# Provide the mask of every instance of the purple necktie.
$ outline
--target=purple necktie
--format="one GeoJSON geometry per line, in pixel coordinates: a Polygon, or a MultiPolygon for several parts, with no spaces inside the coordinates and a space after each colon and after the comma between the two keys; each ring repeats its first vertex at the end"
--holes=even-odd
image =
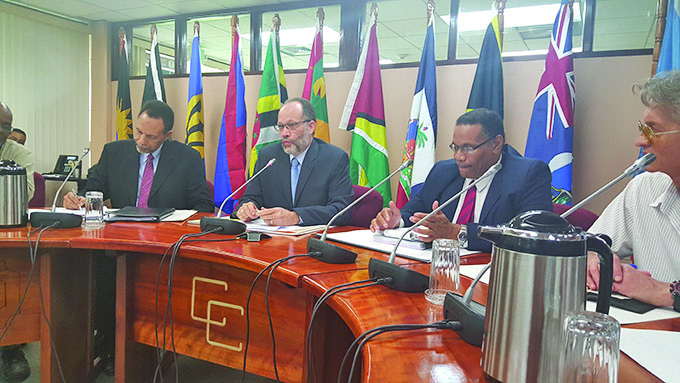
{"type": "Polygon", "coordinates": [[[153,160],[154,159],[152,154],[148,154],[147,160],[141,182],[137,207],[148,207],[148,200],[150,192],[153,182],[154,173],[153,160]]]}
{"type": "Polygon", "coordinates": [[[460,212],[458,218],[456,222],[458,224],[466,224],[474,220],[474,213],[476,194],[476,186],[471,187],[473,188],[468,189],[460,212]]]}

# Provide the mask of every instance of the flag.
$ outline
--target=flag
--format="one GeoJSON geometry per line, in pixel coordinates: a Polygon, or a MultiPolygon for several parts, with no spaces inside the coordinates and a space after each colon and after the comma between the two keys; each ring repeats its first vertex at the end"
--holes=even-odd
{"type": "MultiPolygon", "coordinates": [[[[389,174],[388,154],[386,144],[386,132],[383,96],[376,31],[377,16],[375,10],[371,15],[370,25],[366,34],[359,62],[343,113],[339,128],[353,131],[350,158],[350,176],[353,183],[362,186],[372,187],[377,184],[389,174]]],[[[382,194],[385,207],[392,200],[390,183],[388,180],[376,189],[382,194]]]]}
{"type": "Polygon", "coordinates": [[[410,159],[414,161],[412,166],[403,170],[400,175],[397,193],[397,207],[401,208],[420,190],[435,161],[435,152],[437,132],[436,66],[435,59],[435,39],[433,18],[431,18],[426,34],[415,90],[408,127],[403,161],[410,159]]]}
{"type": "Polygon", "coordinates": [[[157,30],[154,24],[152,27],[152,33],[151,49],[145,82],[142,101],[142,106],[146,102],[152,100],[157,100],[166,102],[166,95],[163,80],[161,64],[157,36],[157,30]]]}
{"type": "Polygon", "coordinates": [[[202,158],[204,158],[204,124],[203,101],[203,92],[201,68],[201,56],[199,38],[199,33],[196,22],[194,31],[194,35],[192,43],[191,62],[189,82],[188,102],[187,111],[186,134],[185,143],[199,152],[202,158]]]}
{"type": "Polygon", "coordinates": [[[532,113],[525,152],[525,156],[543,160],[548,164],[552,173],[552,182],[553,202],[563,204],[571,204],[572,160],[575,89],[572,50],[572,11],[567,0],[563,0],[555,21],[545,63],[544,71],[540,79],[532,113]]]}
{"type": "Polygon", "coordinates": [[[259,151],[264,146],[280,141],[280,137],[274,128],[278,121],[278,113],[282,105],[288,99],[285,78],[280,55],[279,34],[272,28],[263,71],[257,106],[256,115],[253,131],[250,162],[250,175],[252,176],[259,151]]]}
{"type": "Polygon", "coordinates": [[[501,53],[502,49],[500,41],[500,36],[498,24],[498,17],[494,16],[485,33],[480,52],[478,63],[467,106],[467,111],[479,108],[485,108],[497,112],[503,119],[504,113],[503,88],[503,77],[501,53]]]}
{"type": "Polygon", "coordinates": [[[119,56],[119,62],[118,85],[116,103],[116,140],[133,139],[132,122],[131,103],[129,81],[129,69],[128,65],[126,41],[124,31],[121,26],[122,36],[120,39],[119,56]]]}
{"type": "MultiPolygon", "coordinates": [[[[240,53],[241,49],[240,40],[240,33],[237,24],[233,21],[233,36],[231,62],[228,80],[225,106],[220,131],[214,179],[214,201],[217,206],[221,205],[224,199],[245,182],[246,158],[246,123],[245,84],[240,53]]],[[[224,213],[231,213],[245,190],[244,189],[225,204],[224,213]]]]}
{"type": "MultiPolygon", "coordinates": [[[[323,70],[323,22],[321,16],[318,20],[315,37],[313,43],[302,95],[303,98],[309,100],[314,107],[316,114],[316,124],[315,137],[319,138],[330,143],[329,123],[326,96],[326,89],[323,70]]],[[[320,9],[321,14],[324,12],[320,9]]]]}
{"type": "Polygon", "coordinates": [[[680,68],[680,5],[674,0],[670,0],[668,4],[668,10],[666,20],[665,28],[656,71],[658,73],[680,68]]]}

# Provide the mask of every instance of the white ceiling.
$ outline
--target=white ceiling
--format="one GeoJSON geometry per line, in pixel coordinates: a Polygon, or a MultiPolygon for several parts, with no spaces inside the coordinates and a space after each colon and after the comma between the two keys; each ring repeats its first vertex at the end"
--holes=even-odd
{"type": "Polygon", "coordinates": [[[185,14],[206,12],[229,9],[295,2],[300,0],[170,0],[8,0],[7,2],[26,5],[31,7],[88,22],[98,21],[119,22],[143,19],[172,17],[185,14]]]}

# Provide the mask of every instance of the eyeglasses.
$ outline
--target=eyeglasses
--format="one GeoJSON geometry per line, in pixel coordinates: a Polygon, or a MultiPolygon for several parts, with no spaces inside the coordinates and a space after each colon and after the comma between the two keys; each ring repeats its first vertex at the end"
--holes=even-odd
{"type": "Polygon", "coordinates": [[[298,127],[302,124],[311,122],[313,120],[301,120],[303,121],[291,122],[284,124],[280,124],[274,125],[274,129],[278,132],[279,132],[285,128],[286,129],[290,132],[296,131],[298,127]]]}
{"type": "Polygon", "coordinates": [[[475,146],[471,146],[467,145],[463,146],[458,146],[453,143],[450,144],[449,147],[454,153],[454,154],[459,151],[463,153],[468,154],[478,149],[482,146],[494,139],[496,137],[493,137],[489,138],[483,142],[475,146]]]}
{"type": "Polygon", "coordinates": [[[1,129],[6,131],[11,132],[12,128],[12,125],[9,123],[2,123],[0,126],[1,129]]]}
{"type": "Polygon", "coordinates": [[[650,127],[646,124],[640,121],[638,121],[638,126],[639,130],[646,140],[651,143],[655,138],[655,137],[663,135],[676,133],[680,133],[680,130],[669,131],[661,132],[654,132],[651,127],[650,127]]]}

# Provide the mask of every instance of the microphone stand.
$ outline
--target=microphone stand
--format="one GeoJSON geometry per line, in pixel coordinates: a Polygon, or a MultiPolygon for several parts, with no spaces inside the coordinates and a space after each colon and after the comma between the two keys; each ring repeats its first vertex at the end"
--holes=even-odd
{"type": "Polygon", "coordinates": [[[200,227],[203,232],[218,229],[215,233],[229,235],[239,234],[245,232],[247,226],[242,222],[230,219],[228,217],[225,219],[220,217],[223,208],[227,201],[235,195],[249,183],[261,174],[265,170],[270,167],[276,162],[276,158],[271,158],[267,164],[237,189],[224,199],[218,210],[216,217],[202,217],[200,220],[200,227]]]}
{"type": "Polygon", "coordinates": [[[405,269],[398,265],[394,264],[397,249],[404,237],[414,229],[421,225],[432,216],[440,211],[449,204],[458,198],[469,189],[476,185],[481,180],[491,175],[496,173],[501,169],[502,165],[499,162],[487,170],[483,175],[472,182],[466,187],[459,192],[416,223],[403,233],[392,250],[388,261],[371,258],[369,262],[369,276],[372,278],[392,278],[392,281],[384,284],[393,289],[404,292],[423,292],[429,286],[429,277],[410,269],[405,269]]]}
{"type": "Polygon", "coordinates": [[[626,177],[631,176],[646,169],[648,165],[655,161],[656,155],[652,153],[648,153],[641,157],[637,160],[619,176],[608,183],[586,198],[563,213],[560,217],[565,218],[582,206],[596,197],[626,177]]]}
{"type": "Polygon", "coordinates": [[[66,184],[76,169],[80,164],[85,156],[89,155],[90,149],[86,147],[78,160],[74,165],[58,189],[53,200],[50,212],[35,212],[30,215],[30,222],[32,227],[52,226],[56,228],[72,228],[80,226],[82,223],[82,216],[70,213],[56,213],[56,205],[57,199],[66,184]]]}
{"type": "Polygon", "coordinates": [[[313,257],[326,263],[341,264],[354,263],[358,254],[325,241],[328,229],[336,219],[348,211],[381,185],[392,177],[406,168],[412,165],[413,159],[409,159],[377,184],[332,217],[325,227],[324,231],[320,239],[310,237],[307,244],[307,252],[313,257]]]}

